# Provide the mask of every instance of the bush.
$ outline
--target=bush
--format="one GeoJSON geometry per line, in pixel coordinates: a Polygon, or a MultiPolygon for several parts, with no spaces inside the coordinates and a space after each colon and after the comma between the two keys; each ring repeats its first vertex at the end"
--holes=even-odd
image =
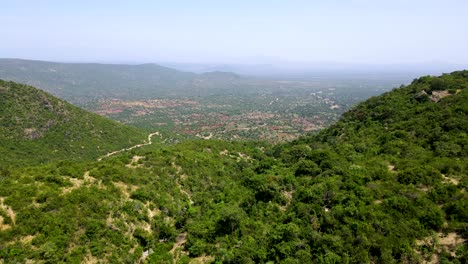
{"type": "Polygon", "coordinates": [[[300,161],[296,163],[295,168],[296,166],[295,172],[295,176],[315,176],[319,175],[322,171],[320,167],[314,162],[310,160],[300,160],[300,161]]]}

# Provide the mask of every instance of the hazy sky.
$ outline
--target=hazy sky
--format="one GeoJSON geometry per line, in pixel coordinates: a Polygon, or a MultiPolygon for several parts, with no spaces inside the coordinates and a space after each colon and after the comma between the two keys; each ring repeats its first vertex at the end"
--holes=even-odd
{"type": "Polygon", "coordinates": [[[77,1],[29,0],[2,0],[1,4],[0,21],[0,57],[68,61],[125,62],[152,62],[165,61],[188,62],[260,63],[280,61],[357,63],[422,63],[427,62],[468,63],[468,0],[341,0],[280,0],[199,0],[131,1],[81,0],[77,1]]]}

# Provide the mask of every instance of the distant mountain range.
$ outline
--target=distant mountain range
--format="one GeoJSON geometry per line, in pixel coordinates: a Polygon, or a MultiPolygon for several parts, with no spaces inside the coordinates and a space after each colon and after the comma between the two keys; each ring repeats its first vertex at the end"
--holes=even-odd
{"type": "Polygon", "coordinates": [[[13,59],[0,59],[0,79],[15,81],[35,86],[53,94],[59,97],[78,104],[99,98],[137,99],[162,96],[167,97],[184,95],[191,96],[209,95],[227,91],[236,93],[236,91],[251,92],[256,88],[272,84],[266,81],[259,81],[253,78],[243,77],[233,73],[223,72],[214,72],[199,74],[181,71],[154,64],[128,65],[85,63],[62,63],[13,59]]]}
{"type": "MultiPolygon", "coordinates": [[[[42,89],[58,97],[82,106],[91,101],[104,98],[131,99],[145,99],[159,97],[181,97],[239,94],[243,95],[258,94],[266,91],[270,92],[276,89],[291,89],[296,84],[283,82],[284,80],[293,81],[333,81],[345,82],[349,80],[369,80],[390,81],[394,83],[407,83],[420,74],[416,69],[382,66],[369,69],[363,66],[355,68],[327,64],[321,65],[288,65],[276,66],[268,64],[250,65],[231,65],[167,63],[167,67],[155,64],[142,64],[138,65],[122,64],[76,63],[67,63],[14,59],[0,59],[0,79],[8,80],[28,84],[42,89]]],[[[427,72],[440,72],[436,68],[427,72]]]]}
{"type": "Polygon", "coordinates": [[[216,71],[232,72],[241,75],[260,76],[264,78],[295,80],[316,80],[317,78],[352,79],[379,79],[384,80],[389,79],[402,80],[404,83],[425,74],[438,75],[447,72],[451,72],[458,69],[468,68],[468,64],[459,65],[445,62],[384,64],[362,64],[323,62],[316,62],[312,63],[304,62],[293,62],[272,60],[263,64],[261,59],[259,63],[235,63],[185,63],[163,62],[161,65],[179,70],[200,73],[216,71]]]}

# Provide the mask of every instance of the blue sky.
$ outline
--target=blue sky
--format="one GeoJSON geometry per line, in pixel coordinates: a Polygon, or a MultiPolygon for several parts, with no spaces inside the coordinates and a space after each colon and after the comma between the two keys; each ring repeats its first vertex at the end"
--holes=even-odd
{"type": "Polygon", "coordinates": [[[461,0],[425,1],[413,0],[373,0],[281,1],[251,0],[224,1],[220,0],[122,1],[99,1],[5,0],[1,2],[0,26],[0,57],[65,61],[116,62],[156,62],[161,61],[219,63],[260,63],[281,62],[370,64],[435,63],[468,64],[468,14],[468,1],[461,0]]]}

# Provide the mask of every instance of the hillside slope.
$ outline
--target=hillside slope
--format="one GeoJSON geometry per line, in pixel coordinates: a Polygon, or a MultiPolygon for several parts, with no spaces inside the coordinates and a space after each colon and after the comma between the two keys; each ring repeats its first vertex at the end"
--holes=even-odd
{"type": "Polygon", "coordinates": [[[146,137],[145,132],[121,124],[82,110],[33,87],[11,82],[0,81],[0,142],[0,153],[2,157],[0,164],[6,165],[11,164],[34,164],[63,159],[72,159],[79,160],[92,159],[108,152],[142,142],[146,137]]]}
{"type": "MultiPolygon", "coordinates": [[[[325,176],[338,178],[338,183],[329,185],[330,198],[322,197],[322,204],[331,210],[335,222],[331,233],[343,238],[350,231],[355,242],[361,241],[359,248],[354,248],[355,254],[363,254],[361,261],[403,262],[466,263],[468,258],[467,238],[468,216],[468,197],[466,190],[468,183],[468,71],[459,71],[437,77],[427,76],[415,80],[410,84],[365,101],[344,114],[339,122],[315,136],[305,137],[290,144],[277,146],[275,153],[287,166],[296,168],[295,175],[314,175],[318,178],[325,176]],[[340,212],[334,212],[335,206],[340,212]]],[[[346,251],[339,250],[342,258],[346,251]]],[[[354,249],[348,247],[349,253],[354,249]]]]}
{"type": "Polygon", "coordinates": [[[4,171],[0,187],[0,258],[14,262],[29,260],[51,262],[92,262],[103,261],[123,263],[425,263],[468,263],[468,193],[468,167],[467,139],[468,71],[438,77],[421,77],[410,85],[368,100],[347,113],[336,125],[319,133],[287,144],[272,146],[257,142],[189,141],[173,146],[150,146],[124,153],[101,162],[87,163],[61,163],[4,171]]]}

